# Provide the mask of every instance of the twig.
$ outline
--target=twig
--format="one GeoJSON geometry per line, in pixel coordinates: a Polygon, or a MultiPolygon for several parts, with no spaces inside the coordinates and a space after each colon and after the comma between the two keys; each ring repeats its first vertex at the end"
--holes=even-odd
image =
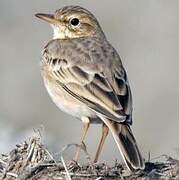
{"type": "Polygon", "coordinates": [[[16,178],[19,176],[16,174],[11,172],[8,172],[5,174],[16,178]]]}
{"type": "Polygon", "coordinates": [[[58,153],[61,155],[63,155],[64,152],[72,146],[79,147],[82,151],[83,149],[84,154],[85,152],[86,158],[86,160],[87,158],[90,163],[90,165],[91,163],[92,165],[91,160],[89,153],[87,151],[86,147],[84,143],[80,145],[79,144],[71,143],[73,144],[68,144],[62,148],[62,150],[58,153]]]}
{"type": "Polygon", "coordinates": [[[65,169],[68,180],[71,180],[71,177],[69,173],[66,165],[64,160],[62,156],[61,155],[61,160],[63,165],[65,169]]]}

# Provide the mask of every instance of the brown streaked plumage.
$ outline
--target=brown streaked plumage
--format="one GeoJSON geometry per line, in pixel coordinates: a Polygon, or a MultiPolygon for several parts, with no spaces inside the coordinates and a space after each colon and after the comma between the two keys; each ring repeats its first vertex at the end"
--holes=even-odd
{"type": "MultiPolygon", "coordinates": [[[[116,51],[107,40],[96,18],[87,10],[78,6],[68,6],[56,11],[54,15],[42,14],[37,14],[36,16],[50,23],[54,31],[53,39],[46,45],[43,52],[43,56],[41,64],[41,70],[46,88],[55,104],[63,111],[81,119],[84,124],[84,128],[81,143],[84,141],[90,123],[99,123],[103,124],[103,130],[100,143],[94,161],[97,161],[105,140],[108,134],[108,129],[112,134],[114,139],[128,168],[133,171],[144,168],[144,162],[136,143],[135,139],[130,128],[132,121],[132,98],[127,76],[119,56],[116,51]]],[[[75,159],[77,160],[79,155],[79,150],[78,148],[75,159]]]]}

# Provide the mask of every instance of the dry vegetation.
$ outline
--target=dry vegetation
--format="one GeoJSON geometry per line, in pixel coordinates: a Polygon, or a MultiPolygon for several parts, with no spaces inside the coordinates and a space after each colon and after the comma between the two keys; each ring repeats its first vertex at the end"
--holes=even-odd
{"type": "MultiPolygon", "coordinates": [[[[58,156],[60,160],[54,160],[51,154],[47,150],[41,142],[40,138],[34,137],[29,140],[29,141],[22,144],[17,145],[9,154],[5,154],[1,155],[0,162],[0,179],[13,180],[15,179],[22,180],[30,179],[35,180],[44,180],[71,179],[75,180],[88,179],[98,180],[103,179],[128,179],[126,180],[135,179],[145,180],[152,179],[179,179],[179,161],[170,157],[166,156],[162,156],[163,161],[155,160],[155,162],[146,162],[146,170],[142,171],[131,174],[124,165],[115,162],[113,167],[107,165],[103,163],[97,164],[87,163],[87,165],[80,165],[74,162],[65,162],[63,158],[62,153],[58,156]]],[[[87,153],[85,149],[82,149],[86,152],[87,158],[89,158],[87,153]]],[[[69,147],[68,145],[64,150],[69,147]]]]}

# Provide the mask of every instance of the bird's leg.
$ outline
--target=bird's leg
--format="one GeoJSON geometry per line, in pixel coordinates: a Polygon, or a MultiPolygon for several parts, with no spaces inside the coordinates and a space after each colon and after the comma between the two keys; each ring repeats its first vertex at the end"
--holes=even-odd
{"type": "MultiPolygon", "coordinates": [[[[87,132],[89,128],[90,122],[88,118],[87,117],[83,117],[82,120],[83,124],[82,135],[80,145],[83,145],[84,143],[84,139],[86,138],[87,132]]],[[[79,158],[80,147],[81,146],[77,147],[76,153],[74,158],[74,162],[75,160],[77,162],[79,158]]]]}
{"type": "Polygon", "coordinates": [[[104,124],[103,123],[102,130],[102,134],[100,142],[98,146],[98,147],[95,157],[94,162],[95,164],[98,160],[100,154],[103,146],[106,138],[108,134],[109,130],[109,128],[104,124]]]}

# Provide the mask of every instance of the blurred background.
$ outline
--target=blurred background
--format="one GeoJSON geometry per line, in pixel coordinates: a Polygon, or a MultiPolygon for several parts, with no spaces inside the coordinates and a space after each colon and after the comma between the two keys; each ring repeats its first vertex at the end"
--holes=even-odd
{"type": "MultiPolygon", "coordinates": [[[[61,112],[53,103],[49,97],[46,91],[41,78],[39,64],[43,47],[52,37],[52,28],[47,24],[34,17],[34,13],[52,13],[56,10],[66,5],[80,5],[90,10],[98,19],[108,39],[118,51],[123,61],[123,63],[127,71],[133,93],[134,107],[133,120],[134,118],[133,131],[145,158],[148,158],[149,151],[152,158],[162,154],[176,155],[176,148],[179,148],[179,109],[179,29],[179,0],[152,0],[148,1],[140,0],[112,0],[108,1],[98,0],[83,1],[75,0],[32,0],[28,1],[20,0],[16,1],[0,0],[0,80],[1,84],[0,89],[0,153],[7,152],[13,148],[16,143],[20,143],[27,139],[34,133],[34,129],[42,128],[43,140],[50,151],[57,152],[64,146],[69,143],[78,143],[80,139],[82,123],[74,118],[61,112]]],[[[106,141],[100,160],[105,161],[112,161],[121,157],[111,136],[106,141]]],[[[88,150],[93,158],[101,133],[101,127],[97,125],[93,125],[89,131],[88,137],[86,143],[88,150]]],[[[66,153],[66,158],[72,158],[74,150],[73,148],[70,153],[66,153]]]]}

